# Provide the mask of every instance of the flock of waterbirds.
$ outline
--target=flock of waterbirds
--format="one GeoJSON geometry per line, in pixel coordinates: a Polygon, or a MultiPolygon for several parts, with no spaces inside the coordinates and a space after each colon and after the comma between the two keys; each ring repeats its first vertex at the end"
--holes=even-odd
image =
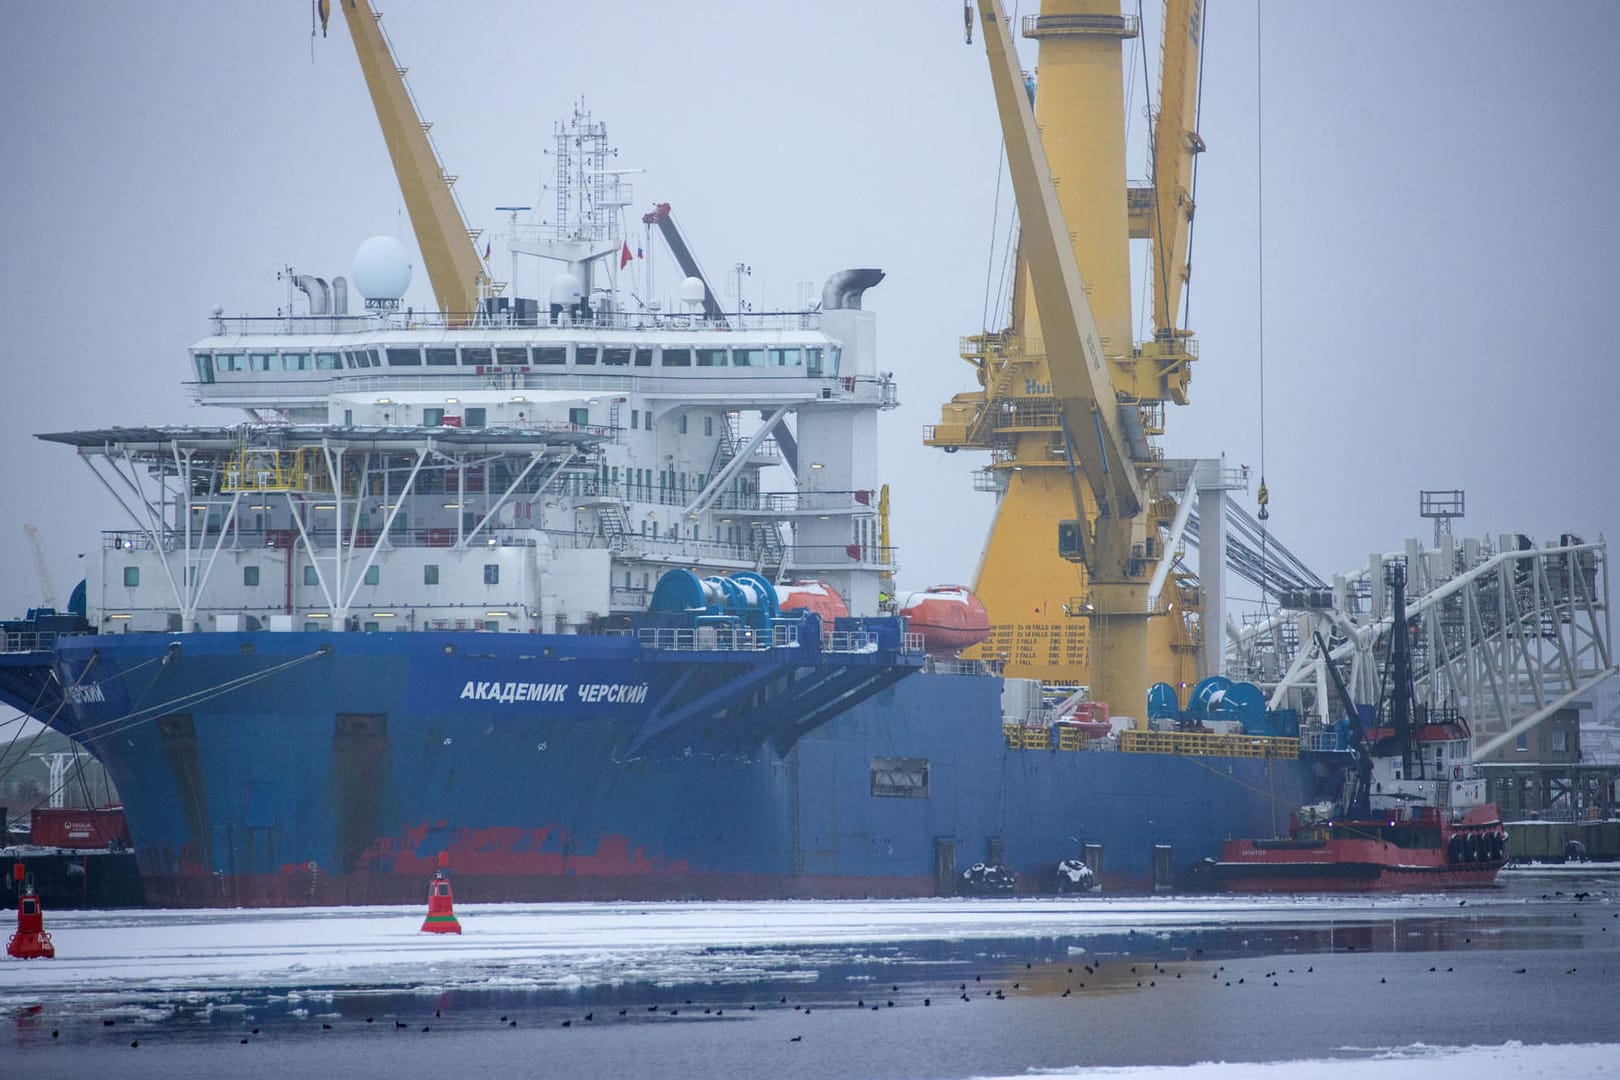
{"type": "MultiPolygon", "coordinates": [[[[1230,973],[1225,965],[1202,959],[1203,948],[1195,948],[1177,962],[1113,960],[1106,966],[1100,961],[1066,963],[1024,964],[1025,975],[986,982],[983,973],[953,985],[950,1004],[1011,1000],[1018,995],[1067,998],[1132,990],[1152,990],[1182,979],[1192,968],[1229,988],[1267,985],[1282,989],[1285,979],[1315,975],[1314,964],[1241,974],[1236,960],[1230,973]]],[[[876,1012],[905,1007],[930,1008],[947,1003],[943,997],[936,1002],[937,986],[902,990],[900,983],[890,983],[886,992],[863,989],[851,993],[853,1000],[805,995],[796,1002],[784,993],[771,1000],[725,1004],[688,997],[663,1002],[602,1006],[556,1019],[557,1008],[547,1008],[526,1023],[572,1029],[618,1022],[677,1021],[734,1019],[762,1012],[791,1010],[807,1018],[814,1012],[840,1009],[876,1012]]],[[[344,1018],[332,1013],[320,1025],[323,1032],[368,1026],[399,1032],[431,1033],[445,1015],[442,1005],[431,1014],[407,1020],[391,1015],[344,1018]]],[[[273,1035],[263,1021],[250,1027],[238,1040],[242,1045],[273,1035]]],[[[494,1026],[518,1028],[522,1017],[511,1011],[500,1015],[494,1026]]],[[[1455,966],[1430,965],[1423,974],[1453,974],[1455,966]]],[[[1244,961],[1241,969],[1262,967],[1276,956],[1244,961]]],[[[116,1018],[100,1018],[100,1026],[111,1029],[121,1022],[116,1018]]],[[[466,1010],[470,1020],[490,1011],[486,1007],[466,1010]]],[[[1592,898],[1590,893],[1580,892],[1568,897],[1578,902],[1592,898]]],[[[1528,967],[1511,967],[1513,975],[1526,975],[1528,967]]],[[[803,1033],[788,1037],[790,1043],[804,1042],[803,1033]]],[[[1544,901],[1566,896],[1561,892],[1543,895],[1544,901]]],[[[468,1030],[467,1020],[454,1025],[455,1030],[468,1030]]],[[[140,1048],[140,1038],[132,1038],[129,1047],[140,1048]]],[[[51,1039],[61,1038],[60,1027],[52,1030],[51,1039]]],[[[1341,951],[1356,952],[1356,945],[1345,945],[1341,951]]],[[[1380,975],[1379,983],[1387,985],[1390,975],[1380,975]]],[[[1578,968],[1567,968],[1563,974],[1574,975],[1578,968]]],[[[1472,945],[1472,937],[1464,936],[1463,945],[1472,945]]],[[[1580,911],[1571,911],[1572,918],[1579,920],[1580,911]]],[[[1620,920],[1620,911],[1609,916],[1620,920]]]]}

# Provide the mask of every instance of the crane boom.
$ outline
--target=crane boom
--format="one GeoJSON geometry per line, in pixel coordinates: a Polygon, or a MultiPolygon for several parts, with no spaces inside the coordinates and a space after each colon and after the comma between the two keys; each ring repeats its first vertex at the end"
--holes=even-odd
{"type": "Polygon", "coordinates": [[[1194,160],[1206,147],[1196,130],[1201,35],[1203,30],[1203,0],[1166,0],[1165,27],[1160,86],[1160,109],[1154,128],[1153,169],[1154,192],[1151,243],[1154,290],[1154,327],[1160,336],[1177,330],[1177,315],[1188,276],[1190,228],[1195,208],[1191,193],[1194,160]]]}
{"type": "Polygon", "coordinates": [[[44,606],[53,610],[58,608],[56,592],[42,544],[39,538],[37,527],[31,523],[24,523],[23,530],[30,545],[41,589],[44,606]]]}
{"type": "Polygon", "coordinates": [[[978,0],[985,44],[1021,226],[1021,252],[1030,268],[1030,280],[1044,335],[1053,390],[1068,431],[1070,449],[1082,467],[1103,518],[1130,520],[1142,510],[1141,489],[1119,425],[1117,399],[1054,185],[1000,0],[978,0]]]}
{"type": "Polygon", "coordinates": [[[446,175],[403,81],[404,72],[395,59],[368,0],[344,0],[342,8],[406,204],[421,255],[440,310],[463,319],[475,312],[481,287],[490,282],[467,225],[450,191],[451,178],[446,175]]]}

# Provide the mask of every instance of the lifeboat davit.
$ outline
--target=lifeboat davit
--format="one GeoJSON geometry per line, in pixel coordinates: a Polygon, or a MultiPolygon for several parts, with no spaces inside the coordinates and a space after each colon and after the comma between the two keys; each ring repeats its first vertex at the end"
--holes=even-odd
{"type": "Polygon", "coordinates": [[[831,631],[835,619],[847,617],[849,613],[846,603],[838,592],[827,582],[812,580],[803,580],[776,586],[779,611],[807,610],[820,617],[825,628],[831,631]]]}
{"type": "Polygon", "coordinates": [[[911,632],[922,634],[925,651],[937,656],[951,656],[988,638],[990,627],[987,611],[975,595],[964,586],[944,585],[900,596],[899,613],[907,618],[911,632]]]}
{"type": "Polygon", "coordinates": [[[1091,738],[1102,738],[1111,734],[1112,730],[1107,703],[1096,701],[1084,701],[1075,705],[1072,710],[1059,718],[1058,722],[1074,728],[1091,738]]]}

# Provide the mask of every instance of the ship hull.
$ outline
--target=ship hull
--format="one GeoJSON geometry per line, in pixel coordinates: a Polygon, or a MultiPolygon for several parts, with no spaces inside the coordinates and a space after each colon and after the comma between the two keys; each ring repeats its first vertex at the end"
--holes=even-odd
{"type": "Polygon", "coordinates": [[[1098,844],[1104,888],[1134,892],[1169,886],[1231,836],[1271,832],[1308,793],[1310,769],[1296,761],[1008,748],[1000,723],[1001,680],[978,675],[912,674],[794,739],[720,752],[702,742],[708,728],[690,728],[691,744],[645,741],[651,705],[674,691],[682,665],[653,664],[590,638],[570,638],[549,657],[539,636],[413,634],[277,634],[131,635],[66,640],[57,653],[62,684],[97,688],[73,694],[52,723],[98,754],[123,795],[148,903],[159,906],[315,905],[418,902],[445,853],[460,901],[920,896],[953,892],[962,871],[975,862],[998,862],[1018,872],[1021,891],[1045,891],[1057,862],[1098,844]],[[320,656],[319,646],[339,638],[336,655],[320,656]]]}
{"type": "Polygon", "coordinates": [[[1487,827],[1455,829],[1438,825],[1418,833],[1430,842],[1407,847],[1376,838],[1378,823],[1346,826],[1363,835],[1307,839],[1258,841],[1237,839],[1224,845],[1221,858],[1209,868],[1222,891],[1240,893],[1422,891],[1493,886],[1504,860],[1500,854],[1471,857],[1466,844],[1459,848],[1456,841],[1493,836],[1499,824],[1494,806],[1469,813],[1487,827]]]}

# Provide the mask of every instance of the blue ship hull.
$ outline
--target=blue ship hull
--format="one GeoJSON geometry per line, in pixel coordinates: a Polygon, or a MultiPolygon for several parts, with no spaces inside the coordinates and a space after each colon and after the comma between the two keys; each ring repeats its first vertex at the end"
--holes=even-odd
{"type": "Polygon", "coordinates": [[[1271,833],[1308,794],[1310,767],[1298,761],[1008,748],[1001,726],[1001,680],[989,676],[898,672],[850,709],[798,729],[791,723],[809,707],[789,695],[817,670],[789,664],[771,680],[758,677],[758,664],[704,654],[656,657],[623,638],[443,634],[218,634],[63,637],[53,656],[67,699],[50,722],[95,752],[121,790],[148,901],[160,907],[417,902],[445,852],[461,900],[741,898],[933,895],[952,890],[961,868],[996,860],[1017,872],[1023,889],[1042,889],[1056,863],[1099,843],[1105,888],[1144,891],[1216,854],[1226,837],[1271,833]],[[753,681],[750,713],[734,690],[753,681]]]}

